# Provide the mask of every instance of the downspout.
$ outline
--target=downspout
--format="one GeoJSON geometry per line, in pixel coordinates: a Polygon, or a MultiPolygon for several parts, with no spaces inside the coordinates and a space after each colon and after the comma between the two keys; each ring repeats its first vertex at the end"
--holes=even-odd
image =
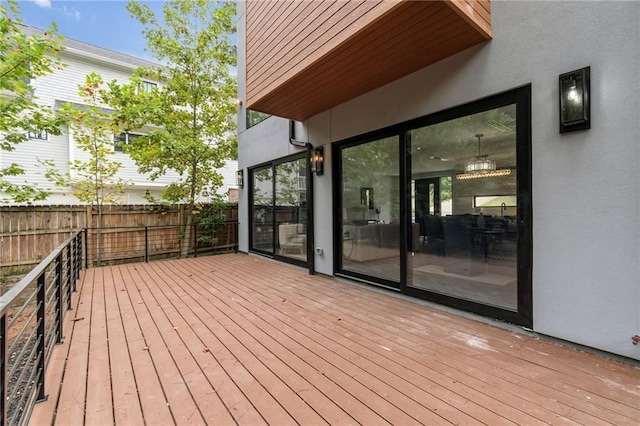
{"type": "Polygon", "coordinates": [[[314,147],[309,142],[298,140],[295,139],[295,121],[293,120],[289,120],[289,143],[292,145],[299,147],[304,147],[308,149],[309,150],[310,150],[314,147]]]}
{"type": "Polygon", "coordinates": [[[309,166],[311,155],[311,151],[313,147],[311,143],[307,141],[302,141],[295,138],[295,120],[289,120],[289,143],[294,146],[306,148],[307,154],[307,171],[306,178],[308,188],[307,201],[307,253],[309,260],[309,275],[315,275],[315,255],[314,248],[315,244],[314,235],[314,213],[313,215],[314,205],[313,176],[309,166]]]}

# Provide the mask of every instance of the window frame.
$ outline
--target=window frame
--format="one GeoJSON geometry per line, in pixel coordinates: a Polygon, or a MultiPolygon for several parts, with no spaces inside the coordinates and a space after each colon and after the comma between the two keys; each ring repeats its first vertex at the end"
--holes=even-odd
{"type": "Polygon", "coordinates": [[[143,80],[143,91],[148,93],[153,91],[153,89],[157,89],[158,88],[158,84],[154,82],[145,80],[143,80]]]}
{"type": "Polygon", "coordinates": [[[135,136],[133,139],[144,136],[146,135],[139,133],[126,132],[118,134],[119,135],[114,134],[113,137],[114,142],[113,147],[114,152],[119,153],[125,153],[126,151],[125,146],[131,142],[131,136],[135,136]],[[124,141],[120,140],[120,137],[124,135],[125,137],[124,141]]]}
{"type": "Polygon", "coordinates": [[[248,129],[264,121],[273,115],[265,113],[258,111],[252,110],[247,108],[245,111],[246,124],[246,128],[248,129]],[[252,118],[252,114],[256,114],[256,119],[252,118]]]}
{"type": "Polygon", "coordinates": [[[49,139],[48,137],[49,135],[47,131],[43,129],[40,129],[36,131],[28,131],[27,135],[30,140],[43,140],[47,141],[49,139]]]}

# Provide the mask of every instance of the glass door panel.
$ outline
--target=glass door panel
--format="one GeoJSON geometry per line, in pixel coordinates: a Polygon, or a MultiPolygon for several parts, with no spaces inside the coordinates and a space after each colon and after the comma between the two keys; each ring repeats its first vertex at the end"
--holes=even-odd
{"type": "Polygon", "coordinates": [[[268,253],[273,253],[274,249],[273,221],[274,216],[273,177],[272,170],[272,166],[254,170],[251,177],[252,190],[252,232],[251,249],[268,253]]]}
{"type": "Polygon", "coordinates": [[[408,131],[411,144],[410,164],[412,193],[410,199],[414,200],[413,219],[420,227],[420,241],[408,259],[408,286],[517,312],[517,265],[518,251],[516,221],[517,214],[516,108],[514,104],[408,131]]]}
{"type": "Polygon", "coordinates": [[[277,249],[277,255],[307,261],[307,198],[306,188],[307,164],[306,157],[275,165],[275,226],[277,249]]]}
{"type": "Polygon", "coordinates": [[[353,273],[381,280],[386,285],[399,286],[400,278],[400,217],[399,164],[399,136],[395,136],[348,147],[340,149],[342,172],[340,197],[342,220],[340,232],[342,239],[340,268],[342,272],[353,273]]]}

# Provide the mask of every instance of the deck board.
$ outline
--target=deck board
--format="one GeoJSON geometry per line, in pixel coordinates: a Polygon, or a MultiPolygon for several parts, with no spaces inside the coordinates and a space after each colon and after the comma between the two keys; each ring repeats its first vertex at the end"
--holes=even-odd
{"type": "Polygon", "coordinates": [[[210,257],[108,267],[83,271],[80,292],[73,296],[78,308],[69,315],[85,319],[73,322],[67,315],[66,342],[55,348],[47,382],[53,400],[36,406],[31,424],[242,424],[406,424],[640,424],[640,368],[520,333],[493,326],[325,276],[309,276],[306,271],[252,256],[231,254],[210,257]]]}
{"type": "Polygon", "coordinates": [[[143,424],[143,416],[130,354],[128,348],[127,339],[124,328],[130,326],[129,322],[119,307],[118,292],[124,292],[123,284],[116,285],[116,282],[120,282],[120,277],[116,268],[105,268],[104,283],[106,319],[107,323],[110,348],[121,348],[121,350],[109,350],[111,370],[115,424],[143,424]]]}
{"type": "Polygon", "coordinates": [[[139,300],[133,277],[119,267],[114,267],[114,280],[116,280],[117,299],[126,340],[126,347],[120,347],[121,351],[128,351],[136,383],[138,396],[142,412],[140,413],[146,424],[171,424],[175,421],[171,413],[158,376],[148,351],[144,349],[149,346],[144,336],[133,307],[139,300]]]}
{"type": "Polygon", "coordinates": [[[101,272],[93,271],[98,273],[83,274],[83,283],[75,314],[71,313],[73,317],[73,328],[66,366],[64,373],[63,385],[60,392],[56,415],[56,423],[68,425],[83,425],[85,420],[87,373],[91,324],[91,307],[95,282],[101,272]]]}
{"type": "Polygon", "coordinates": [[[113,406],[111,382],[111,374],[109,339],[107,328],[105,302],[105,278],[111,271],[102,268],[97,275],[98,279],[94,282],[91,309],[89,352],[87,368],[87,385],[88,389],[86,396],[85,423],[90,424],[113,424],[113,406]]]}

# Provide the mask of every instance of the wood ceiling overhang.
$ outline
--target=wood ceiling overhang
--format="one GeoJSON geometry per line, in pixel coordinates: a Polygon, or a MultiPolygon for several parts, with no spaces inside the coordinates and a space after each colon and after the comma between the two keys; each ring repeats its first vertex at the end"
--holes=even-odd
{"type": "Polygon", "coordinates": [[[397,0],[378,1],[364,0],[355,1],[303,0],[276,1],[262,0],[248,0],[246,4],[246,108],[300,121],[368,92],[491,38],[490,0],[467,0],[419,1],[397,0]]]}

